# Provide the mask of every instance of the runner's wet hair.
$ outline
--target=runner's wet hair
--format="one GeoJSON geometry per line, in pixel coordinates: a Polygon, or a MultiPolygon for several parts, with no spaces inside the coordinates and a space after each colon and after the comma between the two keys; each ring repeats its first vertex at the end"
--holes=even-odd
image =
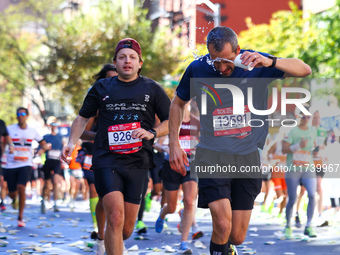
{"type": "Polygon", "coordinates": [[[97,81],[101,79],[106,78],[106,75],[108,71],[115,71],[116,73],[116,69],[114,65],[109,63],[107,65],[106,63],[103,67],[97,74],[93,75],[93,79],[95,79],[97,81]]]}
{"type": "Polygon", "coordinates": [[[209,33],[207,37],[207,48],[211,43],[217,52],[221,52],[222,51],[225,44],[226,43],[230,43],[232,48],[232,51],[235,52],[237,51],[238,41],[236,33],[230,28],[228,27],[223,26],[220,26],[213,28],[209,33]]]}

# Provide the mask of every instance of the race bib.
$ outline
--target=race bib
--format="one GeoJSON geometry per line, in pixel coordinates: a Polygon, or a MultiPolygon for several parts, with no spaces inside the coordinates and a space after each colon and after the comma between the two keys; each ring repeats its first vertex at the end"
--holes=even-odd
{"type": "Polygon", "coordinates": [[[49,150],[48,153],[48,157],[51,159],[57,159],[55,160],[59,159],[61,152],[60,150],[49,150]]]}
{"type": "Polygon", "coordinates": [[[311,160],[311,153],[308,151],[301,150],[299,151],[295,151],[293,154],[293,165],[298,166],[305,166],[305,164],[310,164],[311,160]]]}
{"type": "Polygon", "coordinates": [[[15,147],[14,155],[14,159],[15,161],[19,161],[23,162],[28,161],[30,154],[30,150],[29,148],[19,147],[15,147]]]}
{"type": "Polygon", "coordinates": [[[179,136],[179,140],[181,147],[186,153],[190,153],[193,150],[195,150],[195,148],[198,143],[198,139],[192,136],[179,136]]]}
{"type": "Polygon", "coordinates": [[[88,170],[90,170],[92,166],[92,155],[85,155],[84,161],[83,164],[83,169],[88,170]]]}
{"type": "Polygon", "coordinates": [[[251,127],[248,122],[251,120],[251,114],[248,106],[245,105],[244,114],[233,114],[233,107],[215,109],[213,113],[213,120],[214,136],[225,136],[230,137],[243,138],[247,136],[251,133],[251,127]]]}
{"type": "Polygon", "coordinates": [[[129,154],[134,153],[138,151],[142,148],[142,140],[138,138],[132,138],[132,133],[135,129],[140,128],[140,122],[135,122],[133,123],[121,124],[110,126],[108,129],[108,136],[109,148],[111,152],[119,154],[129,154]]]}

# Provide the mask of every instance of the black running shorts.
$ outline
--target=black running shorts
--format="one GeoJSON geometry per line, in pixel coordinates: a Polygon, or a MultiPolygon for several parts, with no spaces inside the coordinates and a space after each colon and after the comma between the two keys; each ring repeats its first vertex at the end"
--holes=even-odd
{"type": "MultiPolygon", "coordinates": [[[[198,207],[203,208],[209,208],[209,203],[226,198],[230,200],[232,210],[252,210],[255,199],[261,190],[262,183],[261,172],[252,174],[252,178],[199,178],[199,188],[198,207]]],[[[198,164],[202,165],[207,163],[201,160],[203,156],[209,158],[209,155],[219,155],[219,158],[230,159],[231,165],[235,165],[238,170],[242,166],[260,166],[260,159],[257,151],[244,155],[232,155],[214,151],[205,149],[199,148],[196,156],[195,165],[198,164]]]]}
{"type": "Polygon", "coordinates": [[[170,168],[170,165],[168,160],[164,160],[163,165],[161,172],[161,176],[165,190],[172,191],[178,190],[181,184],[182,184],[189,181],[194,181],[197,183],[198,180],[197,177],[191,177],[190,175],[190,171],[187,171],[187,175],[183,176],[179,173],[175,171],[170,168]]]}
{"type": "Polygon", "coordinates": [[[94,173],[92,170],[81,169],[83,170],[84,178],[85,179],[86,179],[89,185],[91,184],[95,184],[94,173]]]}
{"type": "Polygon", "coordinates": [[[94,170],[95,183],[95,187],[99,196],[103,197],[107,194],[114,191],[120,191],[124,196],[124,201],[135,204],[140,204],[141,201],[145,194],[148,183],[148,169],[138,169],[116,168],[102,168],[94,170]]]}
{"type": "Polygon", "coordinates": [[[63,169],[61,168],[61,164],[60,160],[51,159],[47,159],[42,169],[44,173],[44,180],[52,179],[52,178],[54,174],[58,174],[62,176],[63,176],[63,169]]]}
{"type": "Polygon", "coordinates": [[[6,182],[7,180],[8,188],[9,192],[13,192],[17,190],[17,185],[20,184],[26,186],[26,185],[30,178],[32,173],[32,167],[30,166],[24,166],[26,167],[21,167],[17,168],[9,169],[8,168],[4,170],[4,178],[6,182]]]}

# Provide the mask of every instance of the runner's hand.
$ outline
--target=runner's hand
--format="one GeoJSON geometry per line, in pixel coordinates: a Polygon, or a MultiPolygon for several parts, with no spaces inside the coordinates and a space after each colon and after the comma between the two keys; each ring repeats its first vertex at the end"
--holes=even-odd
{"type": "Polygon", "coordinates": [[[10,146],[9,144],[9,154],[13,154],[15,151],[15,147],[12,143],[10,146]]]}
{"type": "Polygon", "coordinates": [[[61,153],[61,160],[68,164],[70,163],[72,158],[71,157],[73,151],[75,147],[75,145],[71,144],[67,144],[69,145],[64,146],[61,153]]]}
{"type": "Polygon", "coordinates": [[[51,143],[47,143],[46,146],[46,150],[51,150],[52,148],[52,144],[51,143]]]}
{"type": "Polygon", "coordinates": [[[252,52],[247,51],[243,52],[243,53],[241,57],[242,63],[242,64],[247,65],[251,63],[251,66],[256,67],[268,67],[272,65],[273,61],[273,60],[260,54],[257,52],[252,52]]]}
{"type": "Polygon", "coordinates": [[[132,137],[135,138],[150,140],[154,138],[154,134],[142,128],[139,128],[135,129],[132,133],[132,137]]]}
{"type": "Polygon", "coordinates": [[[189,161],[186,152],[179,146],[177,146],[173,148],[170,148],[170,154],[169,161],[171,169],[179,173],[183,176],[185,176],[187,173],[185,166],[189,166],[189,161]]]}

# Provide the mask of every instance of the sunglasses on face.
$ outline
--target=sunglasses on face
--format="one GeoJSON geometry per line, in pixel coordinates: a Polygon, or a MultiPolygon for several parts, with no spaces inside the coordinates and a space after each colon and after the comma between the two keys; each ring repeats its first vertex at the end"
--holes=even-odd
{"type": "Polygon", "coordinates": [[[17,113],[17,117],[23,116],[23,117],[27,115],[27,113],[25,112],[20,112],[22,113],[17,113]]]}

